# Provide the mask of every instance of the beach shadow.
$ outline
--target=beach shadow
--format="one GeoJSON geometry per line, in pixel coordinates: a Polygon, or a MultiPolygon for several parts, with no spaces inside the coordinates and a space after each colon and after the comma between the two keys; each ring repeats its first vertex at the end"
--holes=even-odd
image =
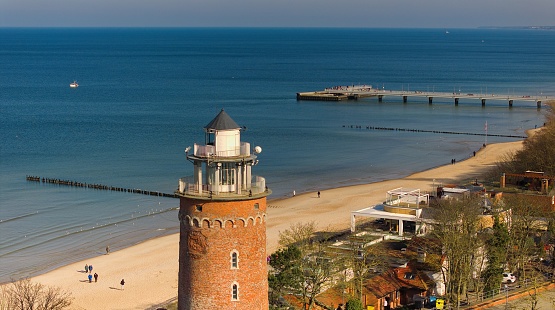
{"type": "Polygon", "coordinates": [[[89,282],[89,280],[78,280],[81,282],[89,282]]]}
{"type": "Polygon", "coordinates": [[[111,289],[118,290],[122,290],[120,288],[114,287],[108,287],[111,289]]]}
{"type": "Polygon", "coordinates": [[[79,270],[76,272],[85,273],[89,273],[87,271],[79,270]]]}

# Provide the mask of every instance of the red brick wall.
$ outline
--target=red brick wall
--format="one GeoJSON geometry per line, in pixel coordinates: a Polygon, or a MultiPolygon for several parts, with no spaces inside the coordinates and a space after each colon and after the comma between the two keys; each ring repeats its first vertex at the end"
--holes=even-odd
{"type": "Polygon", "coordinates": [[[266,251],[266,227],[265,223],[266,205],[266,197],[256,199],[239,201],[207,201],[181,198],[179,219],[181,223],[179,265],[178,310],[206,309],[268,309],[268,293],[266,251]],[[232,268],[231,254],[235,250],[238,254],[238,269],[232,268]],[[232,300],[232,284],[238,284],[238,300],[232,300]],[[202,211],[195,210],[197,205],[202,205],[202,211]],[[259,206],[257,210],[254,206],[257,202],[259,206]]]}

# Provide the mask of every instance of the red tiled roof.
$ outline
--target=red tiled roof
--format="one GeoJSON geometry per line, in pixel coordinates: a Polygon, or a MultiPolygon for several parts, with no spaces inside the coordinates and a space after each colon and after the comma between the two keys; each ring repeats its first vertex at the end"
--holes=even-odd
{"type": "Polygon", "coordinates": [[[417,270],[410,263],[405,267],[400,267],[388,270],[388,271],[372,278],[366,281],[364,285],[365,290],[378,298],[381,298],[404,287],[405,288],[416,288],[426,292],[434,282],[427,275],[417,270]],[[412,274],[412,278],[408,276],[412,274]]]}

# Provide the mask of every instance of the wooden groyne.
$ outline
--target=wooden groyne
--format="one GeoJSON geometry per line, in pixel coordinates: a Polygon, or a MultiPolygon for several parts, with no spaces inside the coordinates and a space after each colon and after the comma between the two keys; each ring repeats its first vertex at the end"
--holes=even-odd
{"type": "Polygon", "coordinates": [[[373,130],[399,131],[404,132],[416,132],[431,133],[444,134],[463,135],[486,136],[496,137],[517,138],[527,138],[526,136],[514,135],[489,134],[485,133],[476,133],[464,132],[444,131],[432,130],[412,129],[400,128],[382,127],[372,126],[350,125],[343,125],[344,128],[364,129],[373,130]]]}
{"type": "Polygon", "coordinates": [[[119,187],[105,185],[101,184],[80,182],[77,181],[65,180],[54,178],[48,178],[36,176],[26,176],[27,181],[44,183],[60,185],[93,189],[98,190],[106,190],[111,191],[122,192],[155,196],[174,198],[180,198],[175,194],[171,194],[155,191],[151,191],[139,189],[135,189],[119,187]]]}

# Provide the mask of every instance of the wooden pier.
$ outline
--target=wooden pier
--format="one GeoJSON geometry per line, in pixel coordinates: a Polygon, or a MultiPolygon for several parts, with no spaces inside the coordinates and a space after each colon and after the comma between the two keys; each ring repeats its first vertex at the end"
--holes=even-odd
{"type": "Polygon", "coordinates": [[[389,96],[398,97],[402,97],[403,102],[407,103],[409,97],[420,97],[427,98],[429,105],[433,103],[434,98],[446,99],[450,99],[454,101],[455,106],[458,106],[460,99],[478,100],[484,107],[487,100],[507,101],[509,107],[513,107],[514,101],[523,102],[535,102],[537,107],[541,109],[542,101],[548,101],[555,100],[555,97],[545,96],[513,95],[479,94],[470,93],[464,94],[455,92],[451,93],[445,92],[432,92],[376,89],[366,85],[353,85],[351,86],[338,86],[326,89],[322,91],[302,92],[296,93],[297,100],[328,101],[335,101],[356,100],[364,98],[377,97],[379,102],[382,102],[384,97],[389,96]]]}
{"type": "Polygon", "coordinates": [[[151,191],[139,189],[135,189],[119,187],[110,186],[101,184],[94,184],[82,182],[52,178],[48,178],[36,176],[26,176],[27,181],[43,183],[62,185],[66,186],[79,187],[100,190],[104,190],[122,192],[140,194],[145,195],[166,197],[173,198],[180,198],[176,194],[172,194],[164,193],[156,191],[151,191]]]}

